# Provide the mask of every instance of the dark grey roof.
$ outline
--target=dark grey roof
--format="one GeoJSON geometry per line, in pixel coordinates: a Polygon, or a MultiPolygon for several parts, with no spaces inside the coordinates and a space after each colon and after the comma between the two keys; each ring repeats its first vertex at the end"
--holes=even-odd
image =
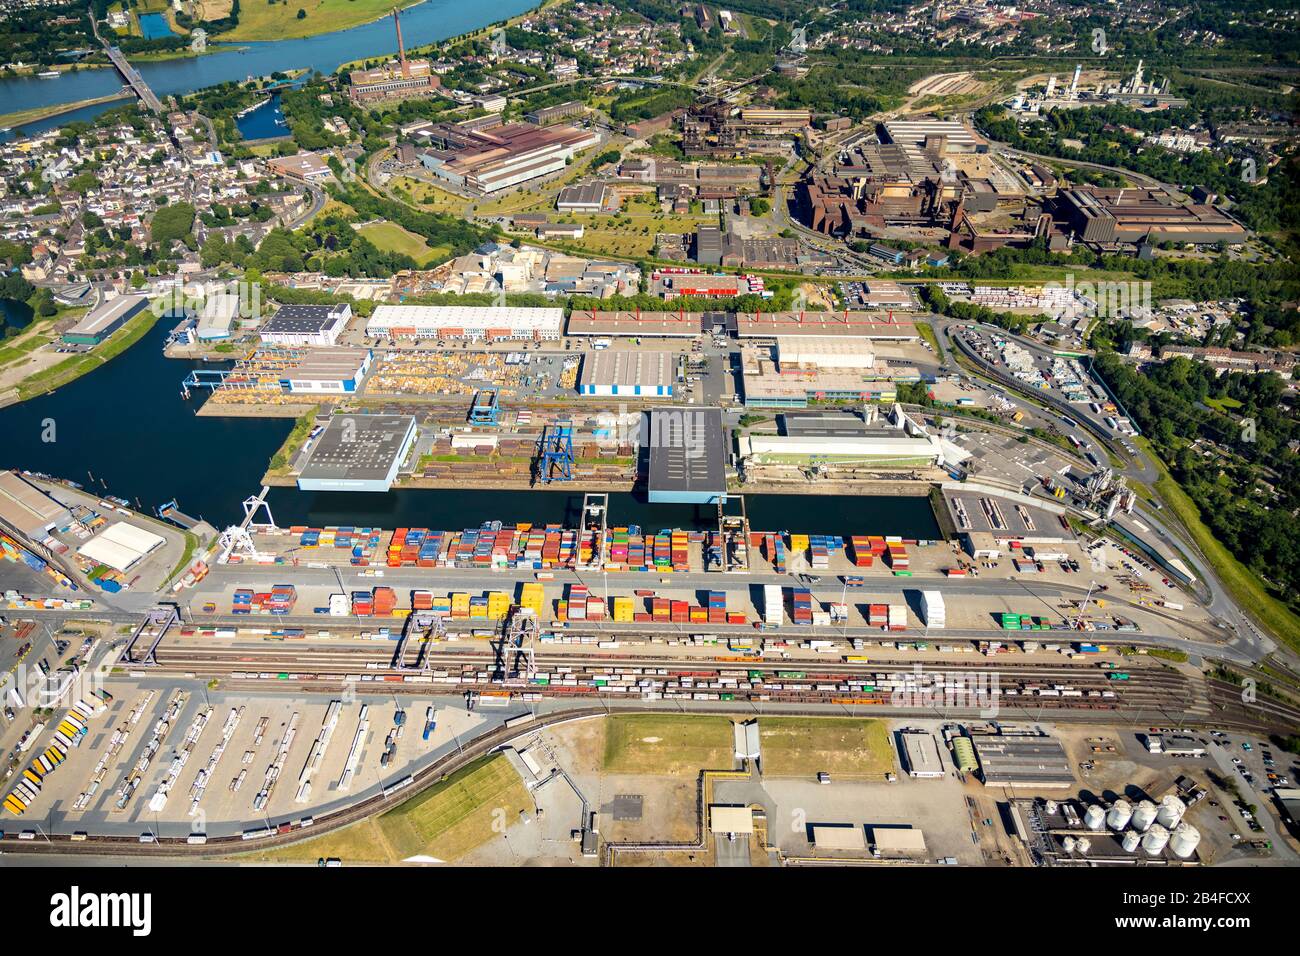
{"type": "Polygon", "coordinates": [[[650,412],[650,447],[648,487],[651,491],[696,492],[725,493],[725,436],[721,408],[669,408],[650,412]]]}
{"type": "Polygon", "coordinates": [[[333,417],[326,429],[320,436],[300,477],[307,479],[377,480],[386,478],[395,459],[401,454],[404,442],[414,422],[412,416],[394,415],[339,414],[333,417]]]}

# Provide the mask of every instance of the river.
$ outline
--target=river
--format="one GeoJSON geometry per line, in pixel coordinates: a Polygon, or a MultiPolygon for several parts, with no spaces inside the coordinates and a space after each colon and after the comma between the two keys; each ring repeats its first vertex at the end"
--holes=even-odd
{"type": "MultiPolygon", "coordinates": [[[[51,394],[0,410],[0,468],[26,469],[76,481],[94,490],[123,497],[150,511],[175,497],[183,511],[221,526],[242,517],[241,500],[258,492],[265,467],[293,425],[286,419],[195,417],[206,391],[186,401],[180,394],[180,382],[198,363],[168,359],[161,352],[173,322],[163,318],[139,343],[109,363],[51,394]]],[[[278,487],[268,497],[277,524],[460,528],[489,520],[575,523],[582,496],[558,491],[402,490],[386,493],[309,493],[278,487]]],[[[895,534],[931,540],[940,534],[927,498],[919,497],[791,495],[749,495],[745,500],[754,529],[839,534],[895,534]]],[[[651,505],[630,494],[610,495],[610,522],[639,525],[653,532],[665,527],[698,528],[716,527],[716,507],[651,505]]]]}
{"type": "MultiPolygon", "coordinates": [[[[348,29],[306,38],[249,43],[196,57],[132,62],[158,96],[187,93],[226,81],[241,81],[249,77],[304,68],[332,74],[343,62],[395,54],[396,42],[391,17],[348,29]]],[[[537,0],[482,0],[469,6],[458,0],[427,0],[402,12],[402,32],[408,49],[467,33],[523,13],[537,6],[537,0]]],[[[116,92],[122,87],[121,77],[110,67],[66,72],[55,80],[26,76],[0,80],[0,102],[7,103],[6,111],[82,101],[116,92]]],[[[110,106],[100,105],[19,127],[20,132],[35,133],[75,120],[88,120],[110,106]]]]}

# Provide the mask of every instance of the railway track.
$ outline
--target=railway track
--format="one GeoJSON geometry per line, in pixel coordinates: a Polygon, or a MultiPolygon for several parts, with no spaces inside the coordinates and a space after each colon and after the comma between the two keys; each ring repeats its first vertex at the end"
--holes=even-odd
{"type": "Polygon", "coordinates": [[[921,662],[840,659],[832,661],[772,660],[754,656],[667,658],[662,656],[603,653],[552,653],[539,656],[535,670],[546,678],[543,683],[503,669],[491,651],[429,651],[427,669],[417,673],[392,667],[389,645],[326,647],[277,644],[265,647],[224,647],[174,645],[160,659],[160,669],[201,678],[217,678],[241,689],[287,686],[326,693],[347,686],[362,691],[438,694],[514,695],[525,702],[551,698],[633,699],[657,693],[644,699],[801,704],[845,704],[897,709],[922,698],[946,707],[971,698],[1034,710],[1122,712],[1151,719],[1183,712],[1193,690],[1187,677],[1159,666],[1128,666],[1129,680],[1115,681],[1093,664],[986,658],[921,662]]]}

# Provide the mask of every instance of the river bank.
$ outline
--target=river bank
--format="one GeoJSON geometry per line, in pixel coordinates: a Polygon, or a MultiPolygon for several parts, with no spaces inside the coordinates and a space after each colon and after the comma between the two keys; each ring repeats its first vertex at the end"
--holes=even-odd
{"type": "Polygon", "coordinates": [[[0,115],[0,127],[16,127],[63,115],[78,110],[109,103],[131,99],[133,95],[121,92],[65,104],[55,104],[16,111],[0,115]]]}

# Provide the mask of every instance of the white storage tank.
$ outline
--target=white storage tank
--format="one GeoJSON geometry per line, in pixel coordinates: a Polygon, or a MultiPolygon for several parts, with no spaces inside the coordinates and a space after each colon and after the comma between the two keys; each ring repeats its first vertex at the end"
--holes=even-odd
{"type": "Polygon", "coordinates": [[[1134,830],[1129,830],[1124,833],[1121,843],[1122,847],[1125,852],[1132,853],[1138,849],[1142,838],[1140,834],[1134,830]]]}
{"type": "Polygon", "coordinates": [[[1140,832],[1145,832],[1155,821],[1158,814],[1157,806],[1150,801],[1144,800],[1138,804],[1132,815],[1131,826],[1140,832]]]}
{"type": "Polygon", "coordinates": [[[1125,799],[1118,799],[1111,807],[1107,815],[1107,824],[1113,831],[1122,831],[1128,824],[1132,816],[1132,807],[1125,799]]]}
{"type": "Polygon", "coordinates": [[[1179,797],[1171,794],[1163,799],[1160,805],[1156,821],[1170,831],[1174,830],[1179,824],[1186,809],[1185,805],[1179,797]]]}
{"type": "Polygon", "coordinates": [[[1097,831],[1103,829],[1106,816],[1106,812],[1102,806],[1098,804],[1093,804],[1088,807],[1085,813],[1084,820],[1085,826],[1090,830],[1097,831]]]}
{"type": "Polygon", "coordinates": [[[1090,851],[1091,845],[1091,841],[1086,837],[1084,838],[1079,838],[1076,842],[1076,851],[1081,855],[1085,855],[1090,851]]]}
{"type": "Polygon", "coordinates": [[[1159,823],[1154,823],[1146,832],[1142,841],[1142,845],[1147,854],[1151,856],[1157,856],[1161,854],[1169,840],[1169,831],[1159,823]]]}
{"type": "Polygon", "coordinates": [[[1177,826],[1172,835],[1169,842],[1170,847],[1179,858],[1186,859],[1192,856],[1200,842],[1200,834],[1198,829],[1186,822],[1182,822],[1177,826]]]}
{"type": "Polygon", "coordinates": [[[1049,799],[1045,801],[1044,809],[1047,815],[1051,816],[1056,814],[1058,810],[1058,805],[1056,801],[1049,799]]]}
{"type": "Polygon", "coordinates": [[[1062,842],[1064,851],[1068,854],[1074,851],[1076,844],[1075,838],[1071,836],[1065,836],[1062,842]]]}

